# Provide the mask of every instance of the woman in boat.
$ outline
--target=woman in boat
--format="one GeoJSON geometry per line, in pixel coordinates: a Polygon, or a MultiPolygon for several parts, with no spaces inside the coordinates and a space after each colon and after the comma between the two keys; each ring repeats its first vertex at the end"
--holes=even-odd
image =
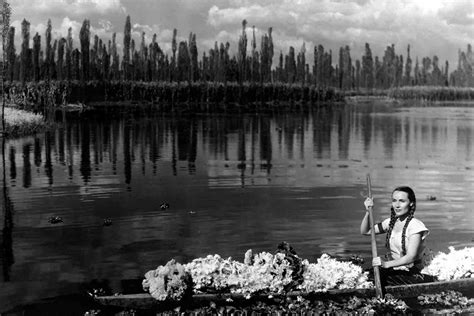
{"type": "MultiPolygon", "coordinates": [[[[416,206],[416,197],[414,192],[410,187],[402,186],[394,189],[392,193],[392,197],[390,217],[379,223],[374,225],[374,230],[375,234],[379,234],[386,233],[386,246],[388,253],[383,260],[381,257],[373,258],[372,266],[381,266],[380,272],[382,283],[390,285],[429,282],[434,281],[432,277],[421,273],[422,268],[429,263],[430,257],[425,245],[425,240],[429,232],[423,222],[414,217],[416,206]]],[[[367,198],[364,202],[366,213],[362,220],[360,228],[361,234],[367,235],[371,234],[368,211],[369,207],[374,207],[373,199],[367,198]]]]}

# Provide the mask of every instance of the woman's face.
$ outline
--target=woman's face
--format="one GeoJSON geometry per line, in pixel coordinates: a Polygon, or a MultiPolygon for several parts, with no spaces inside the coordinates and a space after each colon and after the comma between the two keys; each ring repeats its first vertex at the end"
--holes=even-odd
{"type": "Polygon", "coordinates": [[[395,212],[396,217],[400,217],[408,213],[409,211],[411,202],[408,198],[408,193],[401,191],[394,191],[392,195],[392,206],[395,212]]]}

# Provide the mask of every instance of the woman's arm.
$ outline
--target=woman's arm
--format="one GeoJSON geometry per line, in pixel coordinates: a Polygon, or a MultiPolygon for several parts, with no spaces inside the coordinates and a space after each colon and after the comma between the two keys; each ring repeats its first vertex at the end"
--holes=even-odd
{"type": "Polygon", "coordinates": [[[381,261],[380,257],[374,258],[373,265],[374,266],[380,265],[384,268],[389,268],[396,267],[413,263],[416,260],[421,243],[422,239],[421,233],[411,235],[408,239],[407,252],[404,256],[394,260],[388,261],[381,261]],[[379,260],[374,260],[378,258],[379,260]]]}
{"type": "MultiPolygon", "coordinates": [[[[366,208],[366,212],[362,220],[360,227],[360,233],[363,235],[370,235],[371,233],[370,223],[369,216],[369,210],[368,212],[369,207],[373,207],[373,201],[371,198],[367,198],[364,202],[365,208],[366,208]]],[[[379,234],[384,232],[379,230],[379,225],[375,225],[374,228],[375,234],[379,234]]]]}

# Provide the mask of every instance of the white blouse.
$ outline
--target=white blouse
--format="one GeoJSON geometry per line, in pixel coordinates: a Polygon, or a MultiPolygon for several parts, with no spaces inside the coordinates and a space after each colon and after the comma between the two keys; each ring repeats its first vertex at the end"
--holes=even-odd
{"type": "MultiPolygon", "coordinates": [[[[412,218],[408,225],[406,231],[405,240],[405,244],[406,250],[408,247],[408,240],[410,236],[420,233],[421,235],[421,243],[414,263],[402,266],[394,267],[394,269],[400,269],[407,270],[412,267],[415,266],[421,270],[424,266],[428,264],[431,256],[430,255],[426,248],[425,241],[426,237],[429,235],[429,231],[425,225],[419,220],[415,218],[412,218]]],[[[390,258],[393,260],[397,259],[403,256],[402,247],[402,238],[403,228],[405,224],[406,219],[402,222],[395,225],[400,225],[401,229],[393,230],[392,231],[389,243],[390,258]]],[[[384,231],[388,231],[390,220],[390,218],[386,218],[381,224],[384,231]]]]}

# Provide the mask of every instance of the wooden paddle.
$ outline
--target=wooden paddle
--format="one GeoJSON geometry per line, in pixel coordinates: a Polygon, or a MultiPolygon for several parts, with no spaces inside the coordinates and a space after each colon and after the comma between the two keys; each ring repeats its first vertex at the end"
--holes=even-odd
{"type": "MultiPolygon", "coordinates": [[[[371,205],[368,209],[369,215],[369,222],[371,233],[371,238],[372,254],[373,258],[374,258],[378,257],[377,250],[376,241],[375,237],[374,224],[373,211],[371,205]]],[[[383,291],[380,278],[380,271],[378,266],[374,266],[373,268],[374,272],[374,279],[377,297],[383,297],[383,291]]],[[[368,197],[372,198],[371,187],[371,183],[370,174],[368,174],[367,177],[368,197]]]]}

